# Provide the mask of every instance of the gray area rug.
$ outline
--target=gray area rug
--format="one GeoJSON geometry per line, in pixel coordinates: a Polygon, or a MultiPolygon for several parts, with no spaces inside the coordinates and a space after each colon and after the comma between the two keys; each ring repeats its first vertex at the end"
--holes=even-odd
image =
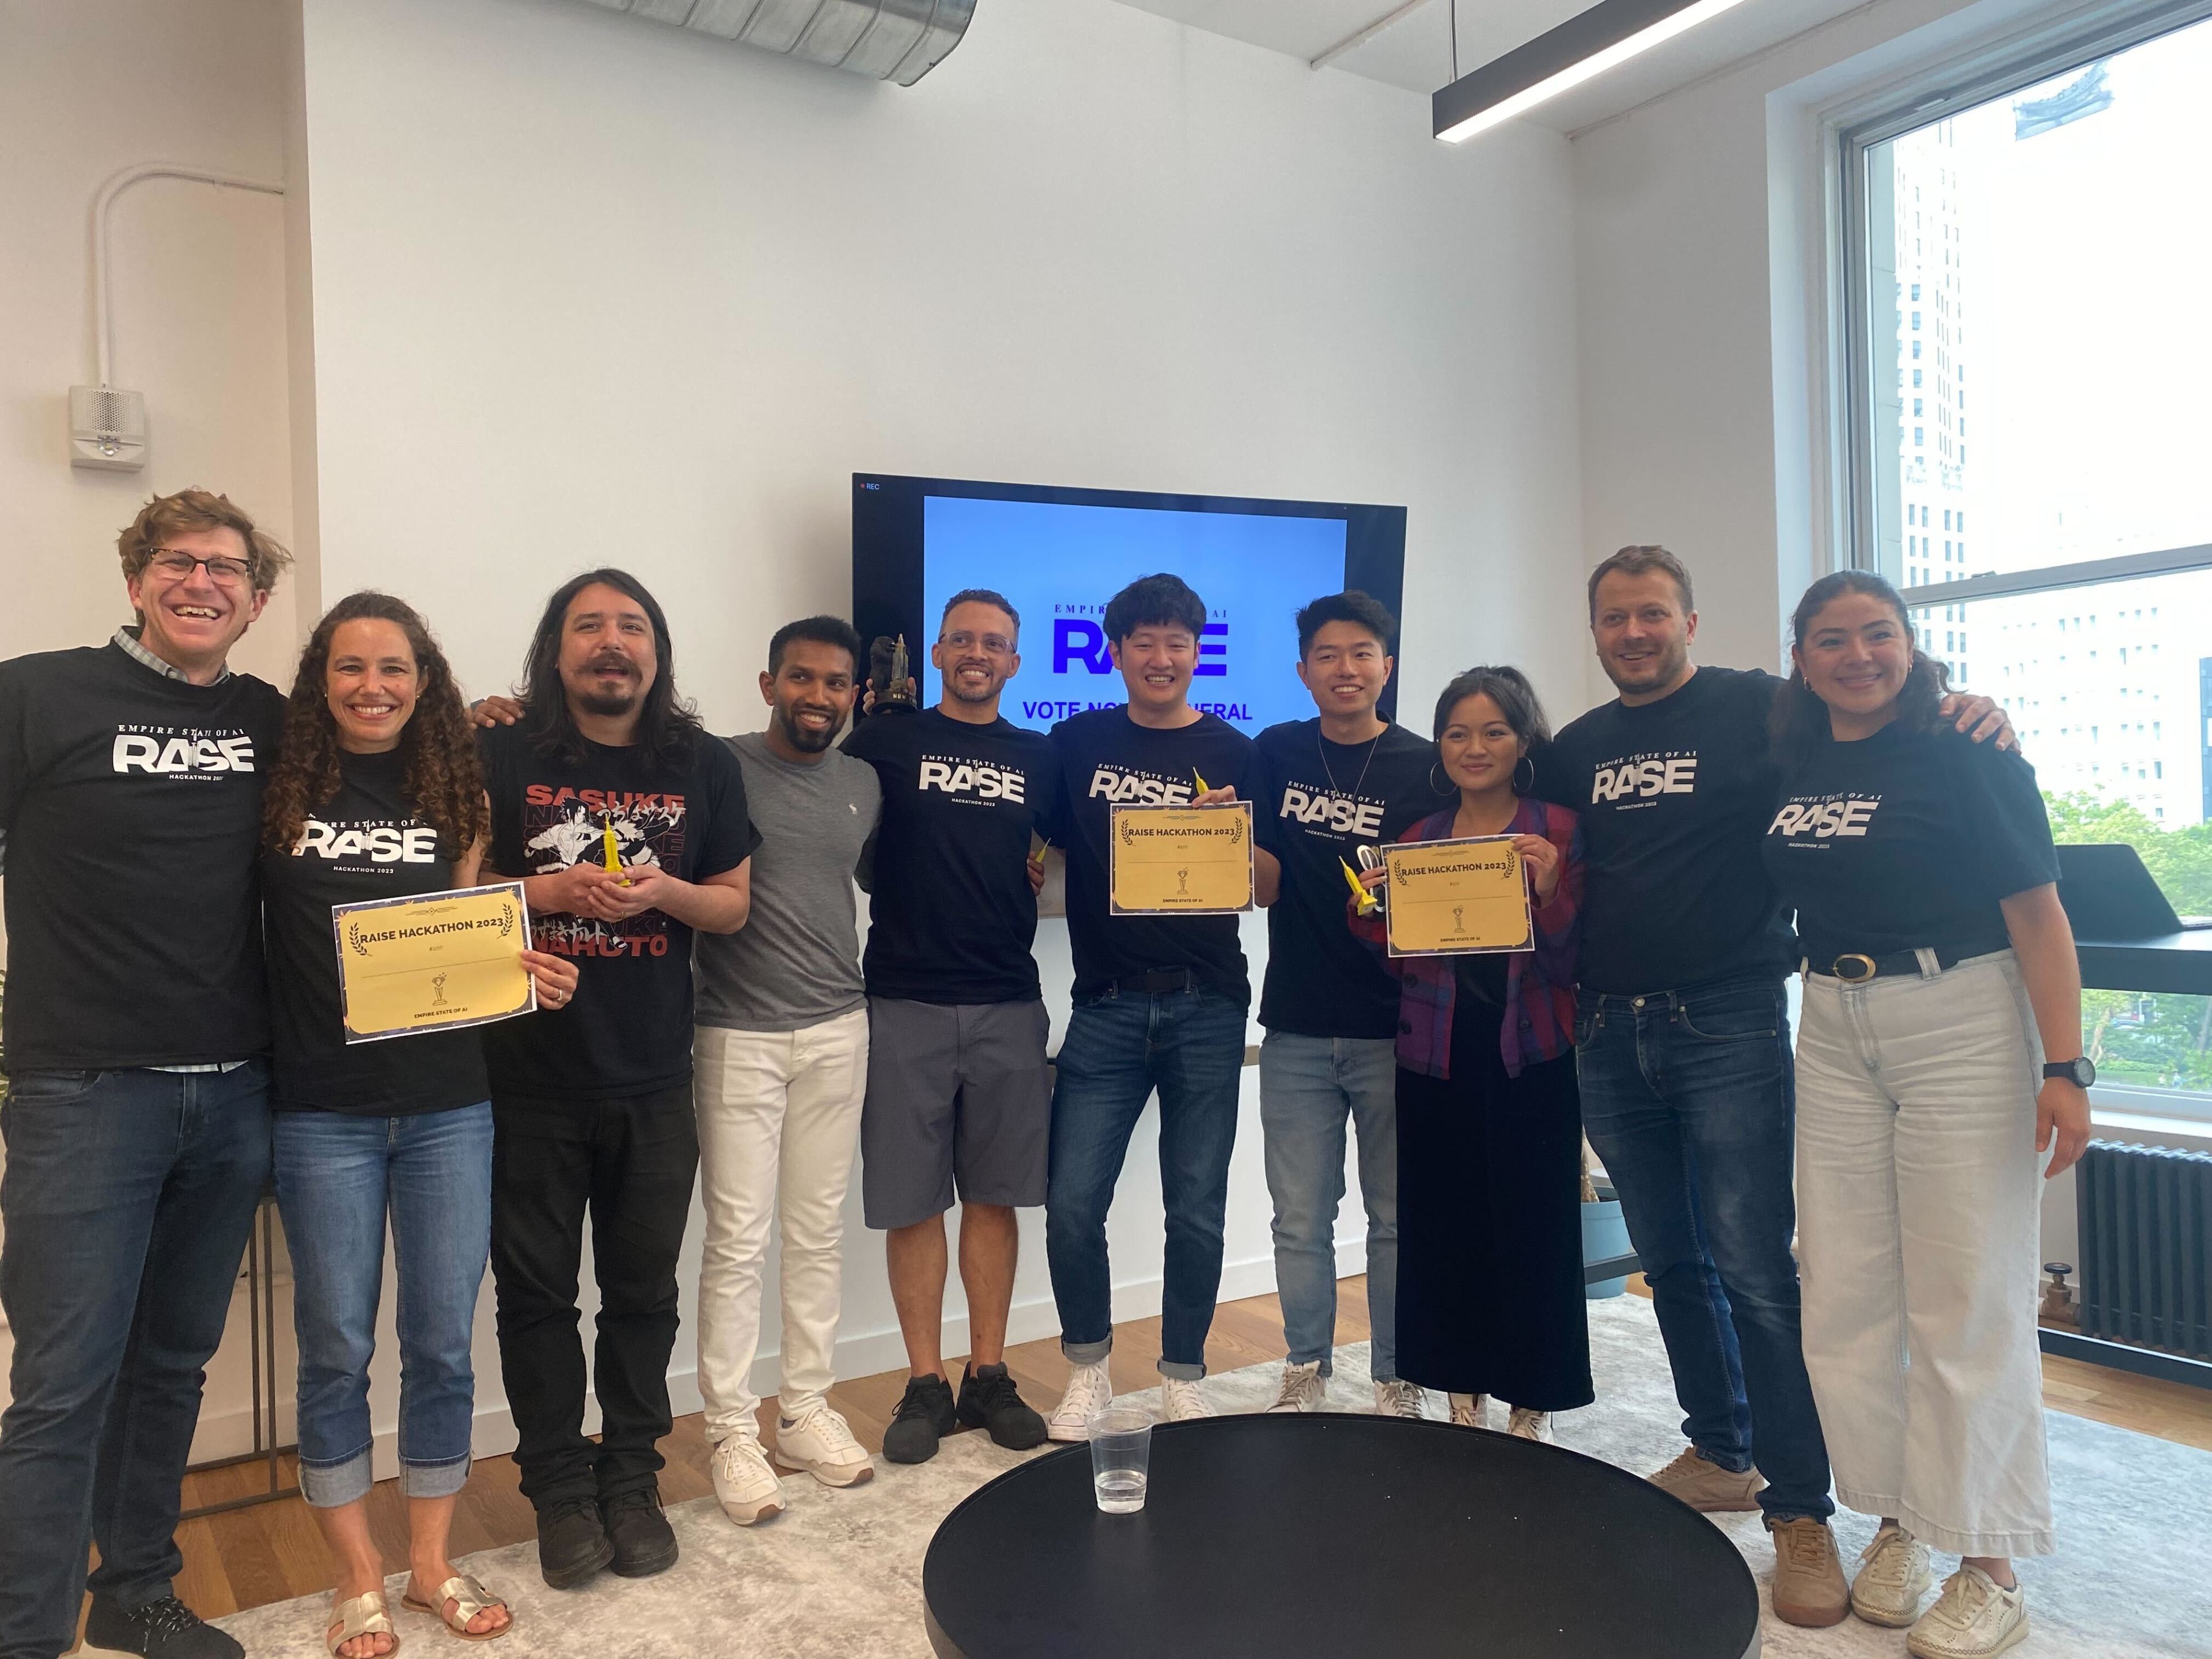
{"type": "MultiPolygon", "coordinates": [[[[742,1659],[929,1659],[921,1623],[921,1559],[939,1519],[976,1486],[1032,1455],[1006,1452],[976,1432],[951,1438],[930,1463],[902,1468],[884,1465],[866,1486],[833,1492],[803,1474],[785,1479],[790,1505],[777,1521],[750,1530],[730,1524],[710,1498],[670,1510],[683,1552],[677,1567],[653,1580],[627,1581],[604,1575],[580,1591],[551,1592],[537,1576],[534,1543],[483,1552],[459,1564],[511,1601],[517,1626],[493,1651],[499,1659],[670,1659],[707,1653],[742,1659]]],[[[2047,1413],[2062,1553],[2021,1566],[2034,1634],[2014,1652],[2067,1659],[2212,1659],[2212,1454],[2067,1415],[2047,1413]]],[[[1557,1419],[1561,1445],[1640,1472],[1660,1466],[1680,1450],[1679,1413],[1649,1303],[1626,1296],[1589,1304],[1598,1404],[1557,1419]]],[[[258,1659],[320,1656],[328,1598],[316,1595],[252,1609],[220,1620],[258,1659]]],[[[1904,1654],[1904,1636],[1850,1620],[1827,1631],[1798,1630],[1766,1617],[1761,1636],[1768,1659],[1829,1659],[1904,1654]]],[[[1279,1368],[1265,1364],[1218,1376],[1205,1387],[1222,1413],[1261,1409],[1272,1401],[1279,1368]]],[[[1364,1411],[1372,1405],[1364,1344],[1338,1349],[1329,1395],[1336,1408],[1364,1411]]],[[[392,1579],[389,1596],[405,1650],[461,1651],[430,1618],[398,1609],[403,1578],[392,1579]]],[[[1755,1514],[1715,1517],[1765,1585],[1773,1553],[1755,1514]]],[[[1848,1571],[1873,1531],[1873,1519],[1839,1514],[1835,1525],[1848,1571]]]]}

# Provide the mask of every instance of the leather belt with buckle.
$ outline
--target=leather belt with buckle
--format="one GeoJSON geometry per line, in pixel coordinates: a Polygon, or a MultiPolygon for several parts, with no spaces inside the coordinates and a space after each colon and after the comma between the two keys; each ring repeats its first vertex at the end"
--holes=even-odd
{"type": "MultiPolygon", "coordinates": [[[[1923,973],[1921,955],[1918,950],[1906,950],[1880,954],[1845,953],[1835,957],[1826,967],[1813,966],[1810,971],[1851,984],[1865,984],[1878,977],[1904,975],[1917,976],[1923,973]]],[[[1938,970],[1949,969],[1961,958],[1954,952],[1938,949],[1934,953],[1938,970]]]]}

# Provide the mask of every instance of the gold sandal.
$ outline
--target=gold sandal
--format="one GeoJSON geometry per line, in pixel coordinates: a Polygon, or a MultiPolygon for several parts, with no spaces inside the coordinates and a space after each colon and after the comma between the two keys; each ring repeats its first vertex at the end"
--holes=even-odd
{"type": "Polygon", "coordinates": [[[471,1575],[457,1574],[439,1587],[437,1605],[428,1603],[410,1594],[403,1597],[404,1607],[437,1618],[454,1635],[466,1641],[486,1641],[502,1637],[514,1628],[511,1609],[471,1575]],[[494,1607],[510,1612],[507,1622],[489,1631],[473,1632],[468,1628],[470,1622],[480,1613],[494,1607]],[[454,1604],[454,1613],[449,1618],[442,1609],[449,1601],[454,1604]]]}
{"type": "Polygon", "coordinates": [[[333,1609],[333,1622],[337,1627],[336,1634],[326,1633],[326,1651],[335,1659],[344,1644],[362,1636],[382,1635],[390,1638],[390,1646],[380,1659],[388,1659],[398,1651],[401,1643],[388,1615],[383,1594],[374,1590],[337,1604],[333,1609]]]}

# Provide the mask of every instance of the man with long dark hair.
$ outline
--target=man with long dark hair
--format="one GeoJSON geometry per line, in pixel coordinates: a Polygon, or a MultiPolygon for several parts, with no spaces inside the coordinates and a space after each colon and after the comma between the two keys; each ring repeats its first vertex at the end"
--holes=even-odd
{"type": "Polygon", "coordinates": [[[540,948],[576,958],[581,976],[572,1003],[485,1034],[495,1127],[492,1244],[502,1364],[518,1432],[521,1488],[538,1512],[541,1571],[550,1586],[570,1588],[608,1565],[623,1577],[645,1577],[673,1565],[678,1546],[659,1506],[657,1442],[672,1426],[665,1376],[678,1322],[676,1269],[698,1159],[691,1105],[692,935],[735,933],[748,919],[753,832],[738,763],[676,693],[670,632],[661,607],[634,576],[603,568],[574,577],[550,597],[532,641],[514,724],[484,731],[481,742],[492,812],[490,867],[523,881],[540,948]],[[582,1225],[589,1208],[599,1297],[593,1382],[603,1423],[599,1444],[584,1436],[585,1367],[577,1310],[582,1225]]]}

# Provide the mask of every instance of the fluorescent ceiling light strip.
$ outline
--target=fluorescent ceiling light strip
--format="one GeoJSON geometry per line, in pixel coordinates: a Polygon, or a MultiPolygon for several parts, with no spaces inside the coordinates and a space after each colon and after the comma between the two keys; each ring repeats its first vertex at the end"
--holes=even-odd
{"type": "Polygon", "coordinates": [[[1531,109],[1570,89],[1743,3],[1740,0],[1696,0],[1691,4],[1514,94],[1467,117],[1435,135],[1443,142],[1460,143],[1531,109]]]}

